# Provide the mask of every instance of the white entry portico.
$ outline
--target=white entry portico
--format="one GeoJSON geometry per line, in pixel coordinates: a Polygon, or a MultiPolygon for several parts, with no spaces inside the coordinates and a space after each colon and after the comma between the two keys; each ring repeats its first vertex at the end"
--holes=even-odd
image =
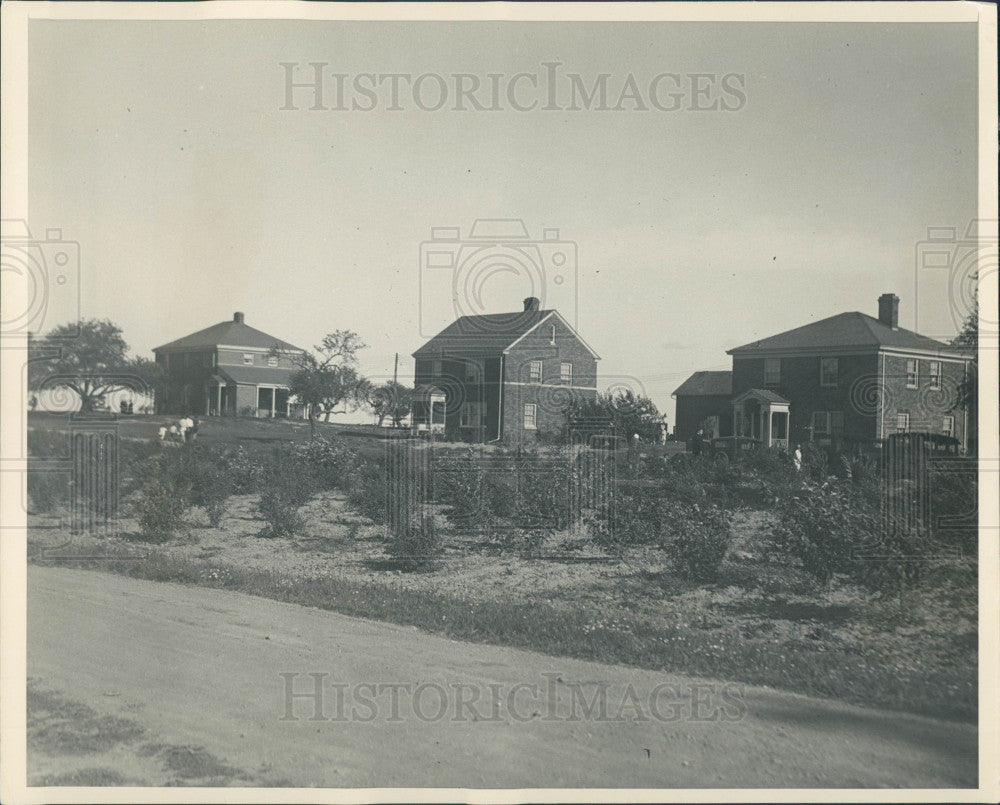
{"type": "Polygon", "coordinates": [[[765,447],[788,449],[789,408],[791,402],[773,391],[762,389],[751,389],[736,397],[732,402],[733,410],[733,434],[738,437],[748,437],[761,441],[765,447]]]}

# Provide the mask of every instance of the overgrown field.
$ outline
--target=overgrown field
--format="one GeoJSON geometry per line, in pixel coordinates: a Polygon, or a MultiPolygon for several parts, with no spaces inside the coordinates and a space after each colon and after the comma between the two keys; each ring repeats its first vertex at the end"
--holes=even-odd
{"type": "MultiPolygon", "coordinates": [[[[976,717],[976,532],[963,517],[976,507],[975,474],[960,466],[937,477],[918,519],[897,516],[915,492],[906,481],[889,488],[872,462],[859,458],[830,462],[824,454],[807,450],[802,473],[777,454],[759,451],[731,464],[700,457],[627,454],[558,446],[519,451],[376,441],[342,434],[294,441],[213,439],[171,450],[139,439],[120,441],[122,512],[114,536],[69,535],[66,478],[39,472],[29,473],[30,560],[77,564],[143,578],[213,586],[415,626],[458,638],[772,686],[878,706],[970,721],[976,717]]],[[[65,433],[29,432],[29,451],[40,459],[65,450],[65,433]]]]}

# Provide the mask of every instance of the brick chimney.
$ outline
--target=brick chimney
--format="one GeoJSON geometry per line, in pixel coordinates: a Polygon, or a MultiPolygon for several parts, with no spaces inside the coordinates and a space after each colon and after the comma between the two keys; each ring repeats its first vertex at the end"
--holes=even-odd
{"type": "Polygon", "coordinates": [[[235,312],[233,316],[233,321],[237,323],[243,324],[245,317],[243,312],[235,312]]]}
{"type": "Polygon", "coordinates": [[[523,303],[524,305],[524,311],[538,311],[540,308],[540,300],[535,297],[529,297],[524,299],[523,303]]]}
{"type": "Polygon", "coordinates": [[[899,301],[899,297],[891,293],[885,293],[878,298],[878,317],[879,321],[894,329],[898,329],[899,301]]]}

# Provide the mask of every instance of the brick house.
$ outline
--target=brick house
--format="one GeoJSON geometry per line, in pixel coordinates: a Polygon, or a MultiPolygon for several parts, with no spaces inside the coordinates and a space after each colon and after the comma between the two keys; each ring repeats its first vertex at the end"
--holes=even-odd
{"type": "Polygon", "coordinates": [[[732,436],[732,371],[698,371],[693,374],[671,394],[676,400],[674,438],[685,441],[692,439],[699,429],[703,429],[705,438],[732,436]]]}
{"type": "Polygon", "coordinates": [[[733,357],[731,414],[733,435],[753,437],[779,447],[812,441],[838,448],[855,444],[872,444],[900,431],[919,431],[955,437],[962,449],[970,449],[968,413],[956,407],[958,387],[967,373],[972,356],[953,347],[898,326],[899,297],[884,293],[878,300],[878,319],[859,312],[846,312],[727,351],[733,357]]]}
{"type": "Polygon", "coordinates": [[[303,350],[246,324],[244,314],[237,311],[231,321],[224,321],[153,349],[156,362],[167,371],[167,380],[157,396],[157,413],[219,415],[242,414],[269,418],[306,415],[301,406],[296,405],[288,390],[289,380],[297,369],[291,358],[303,350]],[[278,355],[271,355],[272,349],[277,349],[278,355]]]}
{"type": "Polygon", "coordinates": [[[412,423],[417,430],[442,430],[451,436],[472,442],[506,441],[516,443],[536,439],[540,433],[560,433],[565,421],[565,407],[572,399],[595,399],[598,356],[556,310],[539,310],[539,300],[529,296],[520,312],[461,317],[414,352],[416,397],[412,423]]]}

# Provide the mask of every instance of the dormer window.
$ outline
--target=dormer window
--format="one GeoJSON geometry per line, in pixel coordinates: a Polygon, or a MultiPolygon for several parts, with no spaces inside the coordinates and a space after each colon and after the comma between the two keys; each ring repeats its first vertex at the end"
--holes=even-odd
{"type": "Polygon", "coordinates": [[[555,345],[556,341],[556,328],[554,324],[550,326],[550,345],[555,345]]]}
{"type": "Polygon", "coordinates": [[[267,361],[267,365],[271,367],[276,367],[278,364],[278,360],[277,356],[269,355],[267,361]]]}
{"type": "Polygon", "coordinates": [[[251,353],[243,353],[242,355],[243,365],[253,365],[254,361],[253,354],[251,353]]]}

